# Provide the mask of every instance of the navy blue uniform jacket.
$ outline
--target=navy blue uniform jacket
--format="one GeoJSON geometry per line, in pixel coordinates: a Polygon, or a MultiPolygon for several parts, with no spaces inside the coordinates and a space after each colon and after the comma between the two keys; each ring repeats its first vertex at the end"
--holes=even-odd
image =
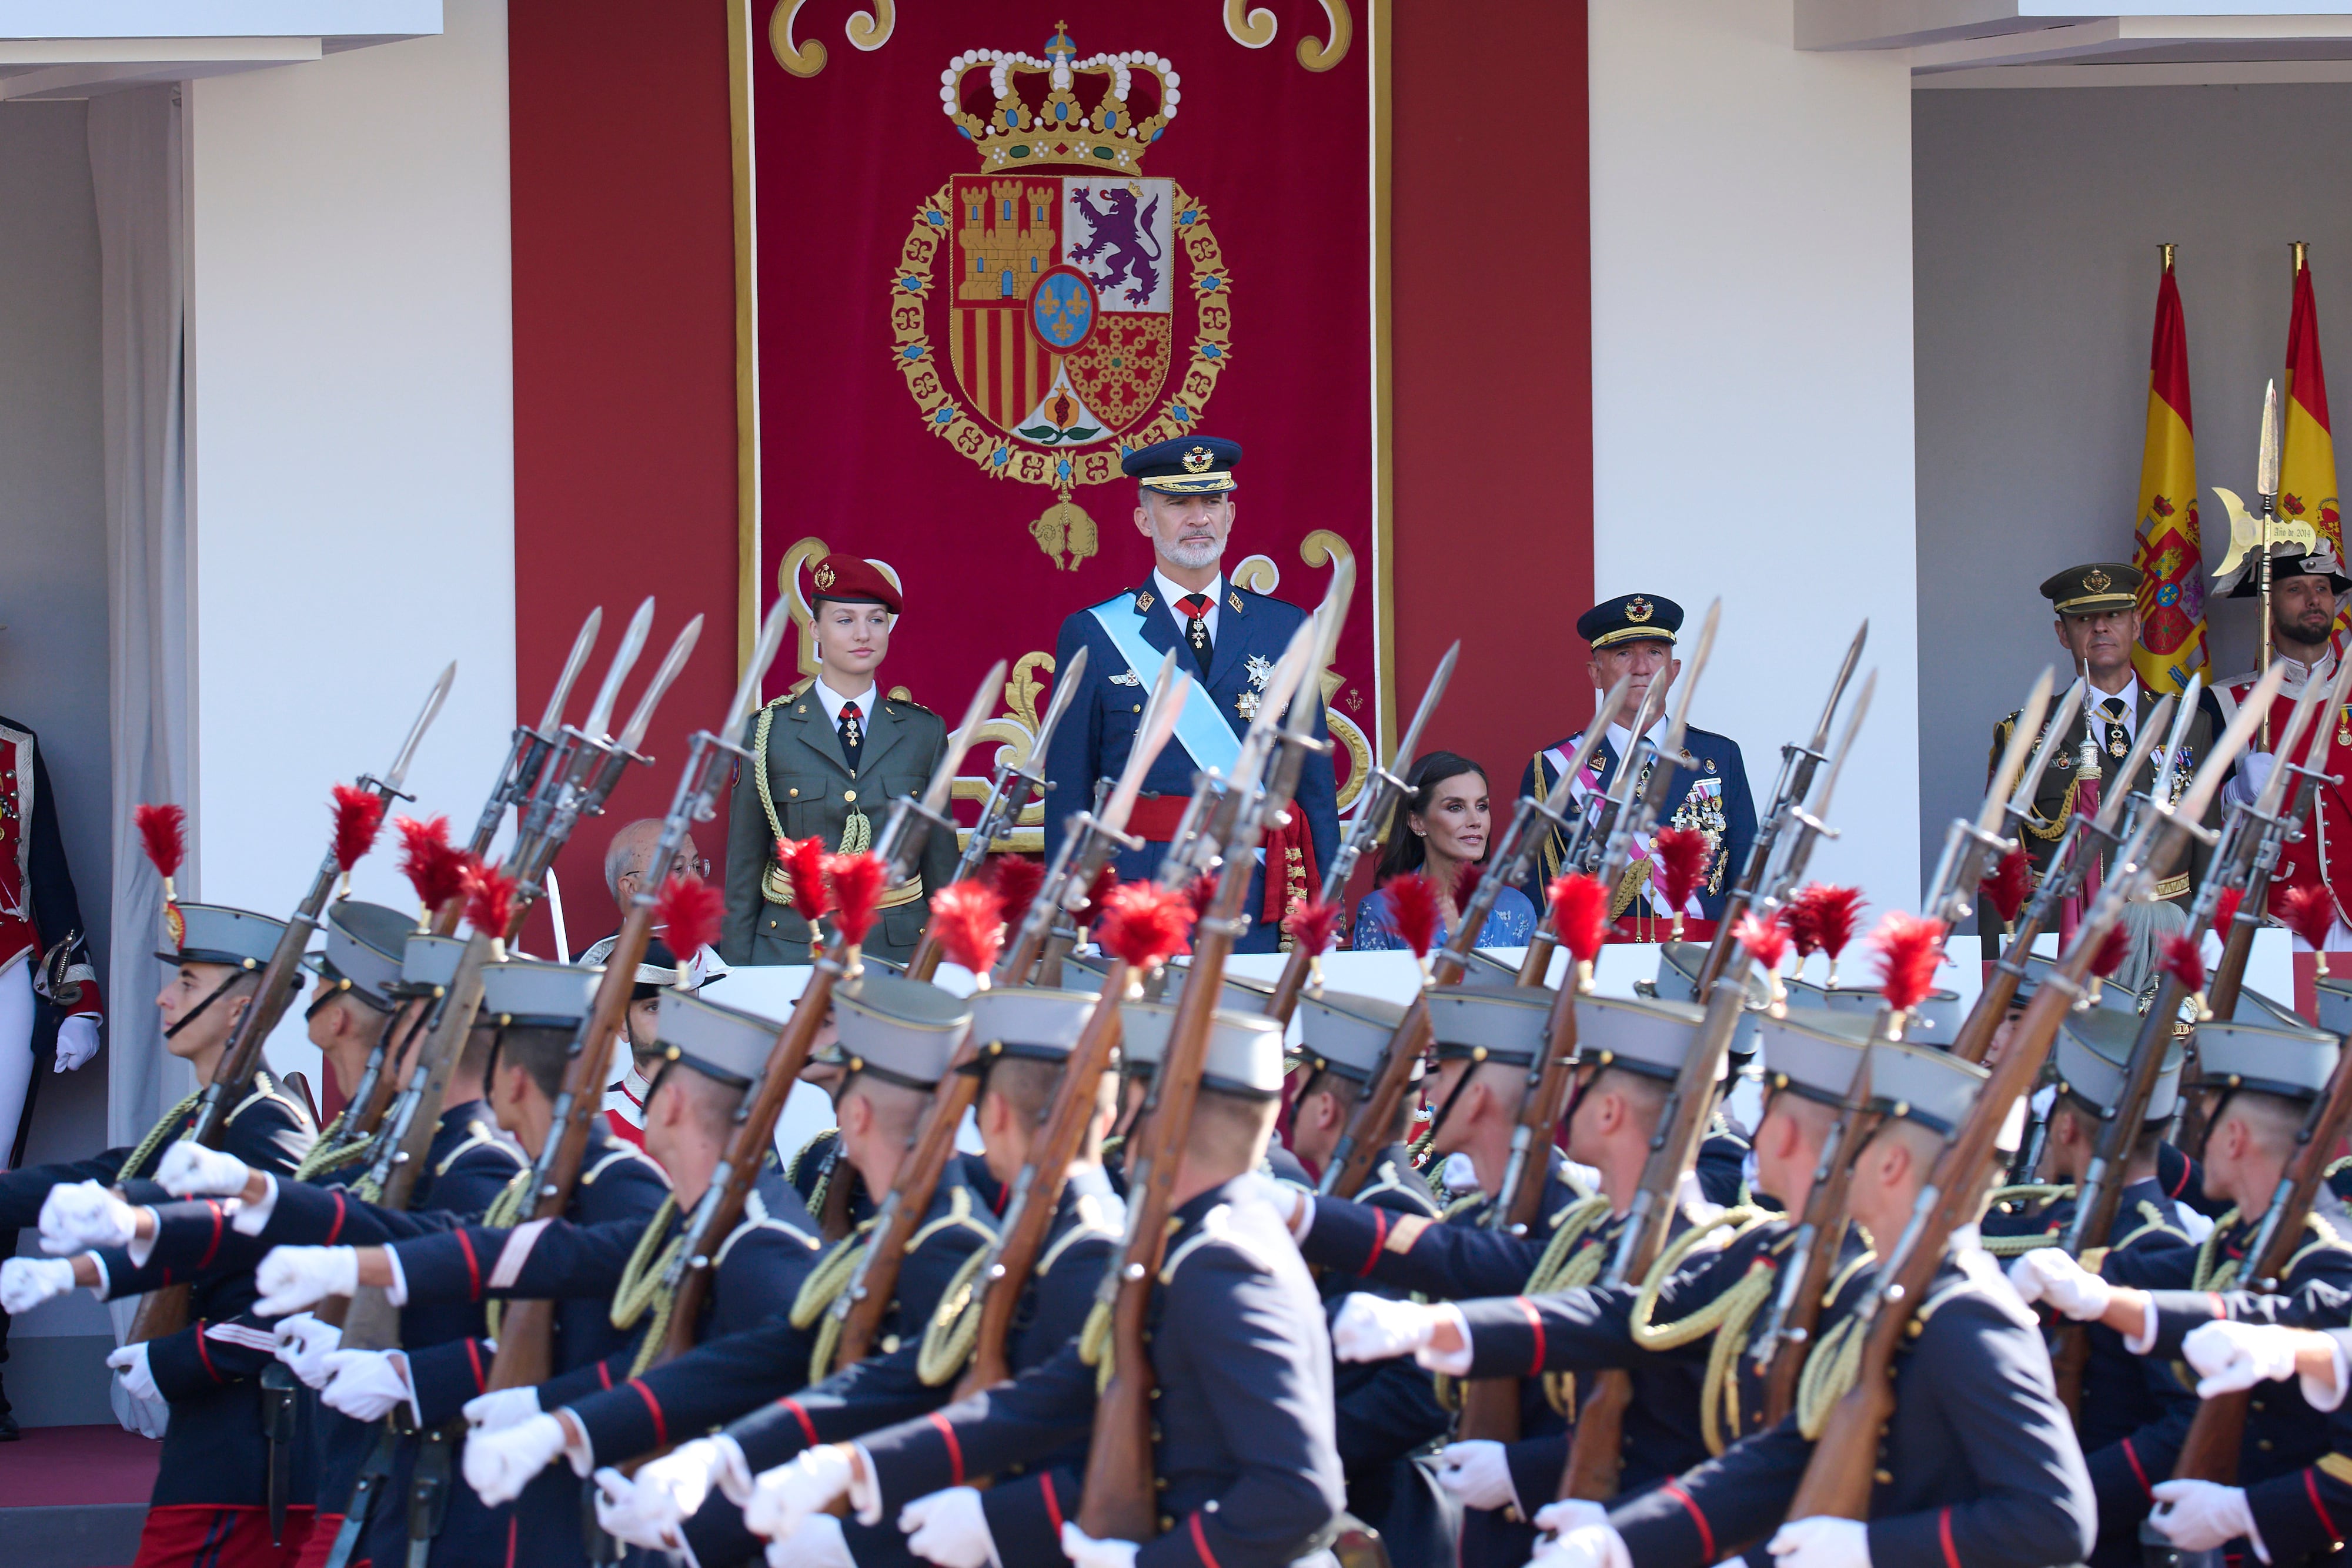
{"type": "MultiPolygon", "coordinates": [[[[1757,817],[1740,749],[1728,737],[1694,727],[1685,730],[1685,749],[1696,766],[1677,766],[1658,825],[1703,830],[1715,839],[1715,852],[1701,880],[1699,897],[1706,919],[1720,919],[1729,890],[1744,873],[1757,829],[1757,817]]],[[[1556,827],[1544,839],[1524,889],[1540,910],[1546,906],[1548,883],[1564,869],[1566,836],[1556,827]]],[[[1529,758],[1519,785],[1522,796],[1545,794],[1557,782],[1557,770],[1550,757],[1539,751],[1529,758]]],[[[1619,761],[1612,740],[1605,737],[1596,754],[1597,789],[1606,792],[1614,779],[1619,761]]],[[[1580,736],[1557,743],[1561,753],[1572,753],[1580,736]]],[[[1638,899],[1630,913],[1640,914],[1645,903],[1638,899]]]]}

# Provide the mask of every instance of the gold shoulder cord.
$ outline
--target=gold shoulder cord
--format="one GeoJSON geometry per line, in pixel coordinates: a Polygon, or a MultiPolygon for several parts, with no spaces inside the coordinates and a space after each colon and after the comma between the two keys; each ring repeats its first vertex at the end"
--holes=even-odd
{"type": "MultiPolygon", "coordinates": [[[[526,1165],[514,1174],[486,1210],[481,1224],[488,1228],[509,1228],[520,1222],[524,1216],[532,1192],[533,1166],[526,1165]]],[[[505,1301],[492,1298],[486,1304],[486,1323],[488,1337],[497,1339],[502,1322],[505,1301]]]]}
{"type": "Polygon", "coordinates": [[[632,1363],[630,1376],[639,1375],[648,1367],[663,1347],[675,1301],[675,1292],[663,1288],[664,1279],[687,1241],[683,1230],[663,1246],[662,1239],[677,1211],[676,1197],[671,1193],[655,1211],[625,1266],[611,1307],[610,1321],[614,1328],[625,1331],[633,1327],[651,1307],[655,1318],[642,1337],[632,1363]]]}
{"type": "Polygon", "coordinates": [[[2213,1229],[2200,1246],[2190,1289],[2200,1291],[2227,1291],[2234,1283],[2238,1268],[2238,1261],[2221,1256],[2222,1238],[2238,1220],[2241,1212],[2233,1207],[2216,1221],[2213,1229]]]}
{"type": "MultiPolygon", "coordinates": [[[[1612,1205],[1605,1196],[1596,1195],[1570,1205],[1554,1216],[1552,1235],[1521,1293],[1528,1295],[1553,1293],[1591,1282],[1600,1277],[1610,1249],[1599,1239],[1588,1239],[1588,1231],[1609,1216],[1612,1205]]],[[[1575,1406],[1575,1381],[1573,1373],[1548,1372],[1542,1375],[1546,1397],[1561,1415],[1570,1416],[1575,1406]]],[[[1439,1374],[1435,1379],[1438,1400],[1449,1409],[1459,1409],[1459,1380],[1439,1374]]]]}
{"type": "Polygon", "coordinates": [[[923,1333],[917,1372],[926,1386],[943,1386],[960,1374],[976,1346],[982,1316],[974,1288],[982,1268],[991,1261],[992,1248],[982,1247],[972,1251],[951,1279],[923,1333]]]}
{"type": "Polygon", "coordinates": [[[1730,1208],[1706,1224],[1691,1226],[1657,1259],[1637,1298],[1630,1323],[1634,1343],[1643,1350],[1669,1351],[1709,1334],[1715,1335],[1702,1387],[1702,1436],[1711,1455],[1720,1456],[1727,1445],[1722,1429],[1724,1406],[1727,1396],[1737,1436],[1738,1359],[1754,1316],[1774,1291],[1775,1270],[1761,1258],[1755,1259],[1738,1281],[1706,1305],[1671,1324],[1654,1325],[1650,1322],[1664,1285],[1701,1241],[1721,1228],[1732,1228],[1735,1237],[1777,1216],[1759,1207],[1730,1208]]]}
{"type": "Polygon", "coordinates": [[[179,1124],[197,1107],[201,1092],[188,1094],[169,1110],[149,1131],[119,1169],[119,1179],[131,1179],[168,1143],[178,1141],[175,1133],[184,1133],[179,1124]]]}
{"type": "Polygon", "coordinates": [[[791,877],[776,857],[776,844],[785,837],[772,798],[767,766],[767,747],[774,713],[789,698],[779,698],[761,707],[755,727],[751,758],[757,794],[772,831],[761,887],[763,899],[768,903],[789,905],[793,903],[791,877]]]}

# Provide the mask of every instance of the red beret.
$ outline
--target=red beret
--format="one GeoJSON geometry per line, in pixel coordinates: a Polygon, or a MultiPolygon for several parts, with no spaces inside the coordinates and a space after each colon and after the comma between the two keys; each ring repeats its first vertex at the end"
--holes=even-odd
{"type": "Polygon", "coordinates": [[[822,598],[847,602],[878,602],[895,615],[901,613],[903,607],[899,590],[887,575],[871,562],[853,555],[835,552],[823,558],[811,569],[812,604],[822,598]]]}

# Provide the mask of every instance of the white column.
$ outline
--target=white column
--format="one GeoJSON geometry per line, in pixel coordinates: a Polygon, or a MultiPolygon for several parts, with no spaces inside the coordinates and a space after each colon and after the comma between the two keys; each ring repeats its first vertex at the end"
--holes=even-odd
{"type": "MultiPolygon", "coordinates": [[[[334,55],[315,63],[194,81],[187,87],[191,242],[188,458],[195,659],[199,897],[278,915],[290,911],[325,852],[330,785],[387,766],[436,673],[456,658],[456,686],[409,779],[418,812],[447,812],[460,836],[470,830],[515,718],[510,258],[506,15],[503,0],[449,0],[446,35],[334,55]]],[[[356,881],[356,894],[405,908],[414,899],[394,868],[389,831],[356,881]]],[[[296,1008],[271,1046],[273,1061],[318,1072],[296,1008]]]]}
{"type": "Polygon", "coordinates": [[[1760,810],[1776,775],[1780,745],[1807,736],[1853,627],[1867,615],[1878,685],[1857,757],[1842,781],[1833,816],[1844,837],[1815,853],[1813,873],[1864,886],[1874,910],[1914,906],[1919,887],[1910,116],[1908,68],[1899,57],[1868,53],[1806,54],[1793,48],[1791,0],[1590,0],[1596,593],[1643,590],[1679,600],[1696,625],[1710,598],[1724,598],[1722,630],[1693,717],[1741,745],[1760,810]]]}

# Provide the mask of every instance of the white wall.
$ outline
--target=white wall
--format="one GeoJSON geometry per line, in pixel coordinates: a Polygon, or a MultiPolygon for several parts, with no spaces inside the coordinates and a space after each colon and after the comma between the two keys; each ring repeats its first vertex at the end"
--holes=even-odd
{"type": "Polygon", "coordinates": [[[1783,742],[1809,736],[1837,662],[1863,616],[1873,628],[1863,668],[1880,672],[1874,705],[1832,815],[1844,837],[1815,853],[1815,874],[1863,884],[1875,908],[1910,907],[1919,894],[1913,436],[1910,81],[1901,58],[1872,54],[1803,54],[1793,48],[1792,0],[1591,0],[1596,594],[1643,590],[1679,599],[1696,624],[1711,597],[1724,597],[1723,627],[1693,717],[1740,742],[1761,810],[1783,742]]]}
{"type": "MultiPolygon", "coordinates": [[[[199,897],[280,915],[292,908],[325,852],[331,783],[387,766],[436,674],[453,657],[460,664],[455,689],[409,779],[424,812],[449,812],[460,833],[469,831],[514,723],[511,335],[506,27],[503,0],[450,0],[445,36],[332,55],[318,62],[190,83],[187,119],[191,220],[189,490],[196,632],[199,897]]],[[[358,874],[356,894],[406,908],[414,900],[383,844],[358,874]]],[[[270,1051],[279,1068],[318,1069],[296,1009],[270,1051]]]]}

